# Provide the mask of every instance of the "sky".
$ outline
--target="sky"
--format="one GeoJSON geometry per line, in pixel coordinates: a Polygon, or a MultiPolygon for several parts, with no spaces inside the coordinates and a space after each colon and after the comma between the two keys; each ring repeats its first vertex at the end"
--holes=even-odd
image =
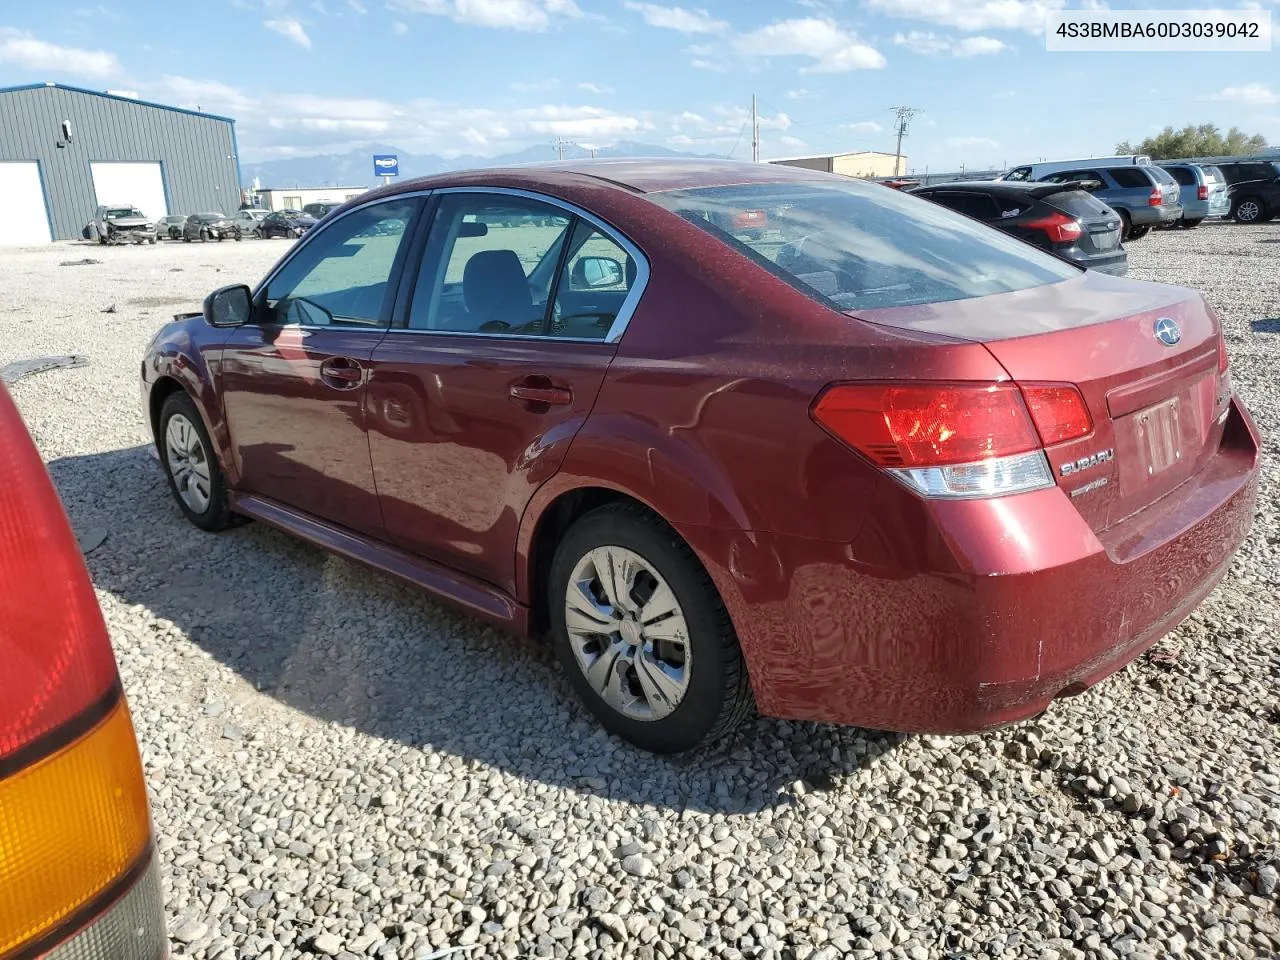
{"type": "MultiPolygon", "coordinates": [[[[917,108],[902,148],[912,172],[1000,167],[1033,159],[1107,154],[1120,139],[1140,140],[1166,126],[1205,123],[1240,127],[1280,145],[1280,53],[1046,53],[1044,13],[1065,6],[1107,6],[1102,0],[697,0],[681,5],[630,0],[45,0],[35,4],[0,0],[0,86],[46,81],[137,93],[141,98],[236,118],[241,158],[248,162],[391,145],[410,153],[498,155],[563,139],[589,147],[629,140],[750,160],[751,96],[759,103],[762,158],[863,150],[894,151],[894,106],[917,108]]],[[[1209,2],[1111,1],[1111,9],[1207,7],[1209,2]]],[[[1225,6],[1271,9],[1280,29],[1280,0],[1227,0],[1225,6]]]]}

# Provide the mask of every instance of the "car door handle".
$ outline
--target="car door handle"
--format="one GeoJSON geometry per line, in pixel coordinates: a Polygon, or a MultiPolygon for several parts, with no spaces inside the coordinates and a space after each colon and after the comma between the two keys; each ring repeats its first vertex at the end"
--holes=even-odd
{"type": "Polygon", "coordinates": [[[356,361],[343,357],[331,357],[323,361],[320,366],[320,375],[322,380],[329,385],[337,389],[353,389],[361,385],[363,381],[363,369],[356,361]]]}
{"type": "Polygon", "coordinates": [[[510,397],[516,400],[529,403],[538,403],[552,405],[569,405],[572,401],[572,392],[568,388],[556,387],[546,383],[526,383],[511,384],[509,391],[510,397]]]}

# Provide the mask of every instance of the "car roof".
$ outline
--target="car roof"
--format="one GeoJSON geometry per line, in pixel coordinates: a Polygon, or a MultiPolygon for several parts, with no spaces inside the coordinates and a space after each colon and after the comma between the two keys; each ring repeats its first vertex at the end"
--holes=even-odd
{"type": "Polygon", "coordinates": [[[1045,181],[948,181],[913,189],[911,193],[921,193],[943,189],[975,192],[992,195],[1000,195],[1012,197],[1021,197],[1029,195],[1037,197],[1058,192],[1055,188],[1068,186],[1067,183],[1056,183],[1045,181]]]}
{"type": "Polygon", "coordinates": [[[452,172],[407,181],[385,191],[383,195],[423,189],[491,184],[497,186],[537,189],[548,186],[582,186],[585,179],[639,193],[659,192],[673,189],[765,183],[824,180],[848,181],[846,177],[800,168],[774,164],[701,158],[609,158],[544,162],[452,172]]]}

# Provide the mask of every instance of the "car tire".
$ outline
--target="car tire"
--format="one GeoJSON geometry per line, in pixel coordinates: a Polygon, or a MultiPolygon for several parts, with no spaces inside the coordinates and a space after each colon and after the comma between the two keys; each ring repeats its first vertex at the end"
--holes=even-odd
{"type": "Polygon", "coordinates": [[[230,511],[225,481],[203,420],[188,394],[178,389],[165,400],[158,419],[155,440],[161,464],[166,476],[171,493],[185,517],[197,527],[208,532],[216,532],[227,528],[235,522],[235,515],[230,511]]]}
{"type": "Polygon", "coordinates": [[[1203,218],[1193,218],[1191,219],[1184,219],[1181,221],[1182,225],[1185,229],[1193,229],[1199,226],[1203,222],[1203,218]]]}
{"type": "Polygon", "coordinates": [[[1129,240],[1134,241],[1138,240],[1146,236],[1152,229],[1151,225],[1143,225],[1131,227],[1129,233],[1129,240]]]}
{"type": "Polygon", "coordinates": [[[152,245],[156,244],[157,240],[157,237],[152,237],[148,238],[148,243],[152,245]]]}
{"type": "Polygon", "coordinates": [[[187,243],[191,243],[192,241],[190,237],[184,233],[182,237],[183,241],[187,243]]]}
{"type": "Polygon", "coordinates": [[[1127,211],[1121,210],[1119,214],[1121,221],[1121,237],[1122,241],[1129,241],[1132,228],[1131,219],[1127,211]]]}
{"type": "Polygon", "coordinates": [[[1264,222],[1264,215],[1265,207],[1259,198],[1252,196],[1246,196],[1237,201],[1231,212],[1231,217],[1238,222],[1244,224],[1264,222]]]}
{"type": "Polygon", "coordinates": [[[554,647],[580,698],[609,731],[648,751],[667,754],[682,752],[725,736],[755,709],[746,668],[730,617],[711,579],[688,545],[664,521],[637,504],[612,504],[593,510],[576,521],[558,545],[549,573],[548,598],[554,647]],[[627,597],[619,603],[611,602],[614,578],[602,579],[596,563],[627,567],[627,597]],[[664,610],[645,624],[644,607],[665,595],[664,610]],[[568,609],[571,602],[575,613],[571,624],[568,609]]]}

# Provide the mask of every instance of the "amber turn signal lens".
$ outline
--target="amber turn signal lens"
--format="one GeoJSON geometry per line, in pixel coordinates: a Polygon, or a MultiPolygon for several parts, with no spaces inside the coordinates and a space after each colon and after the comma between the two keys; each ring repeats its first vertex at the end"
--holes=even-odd
{"type": "Polygon", "coordinates": [[[50,931],[99,896],[140,860],[150,841],[149,809],[138,751],[127,707],[122,698],[101,722],[68,746],[0,781],[0,956],[50,931]]]}

